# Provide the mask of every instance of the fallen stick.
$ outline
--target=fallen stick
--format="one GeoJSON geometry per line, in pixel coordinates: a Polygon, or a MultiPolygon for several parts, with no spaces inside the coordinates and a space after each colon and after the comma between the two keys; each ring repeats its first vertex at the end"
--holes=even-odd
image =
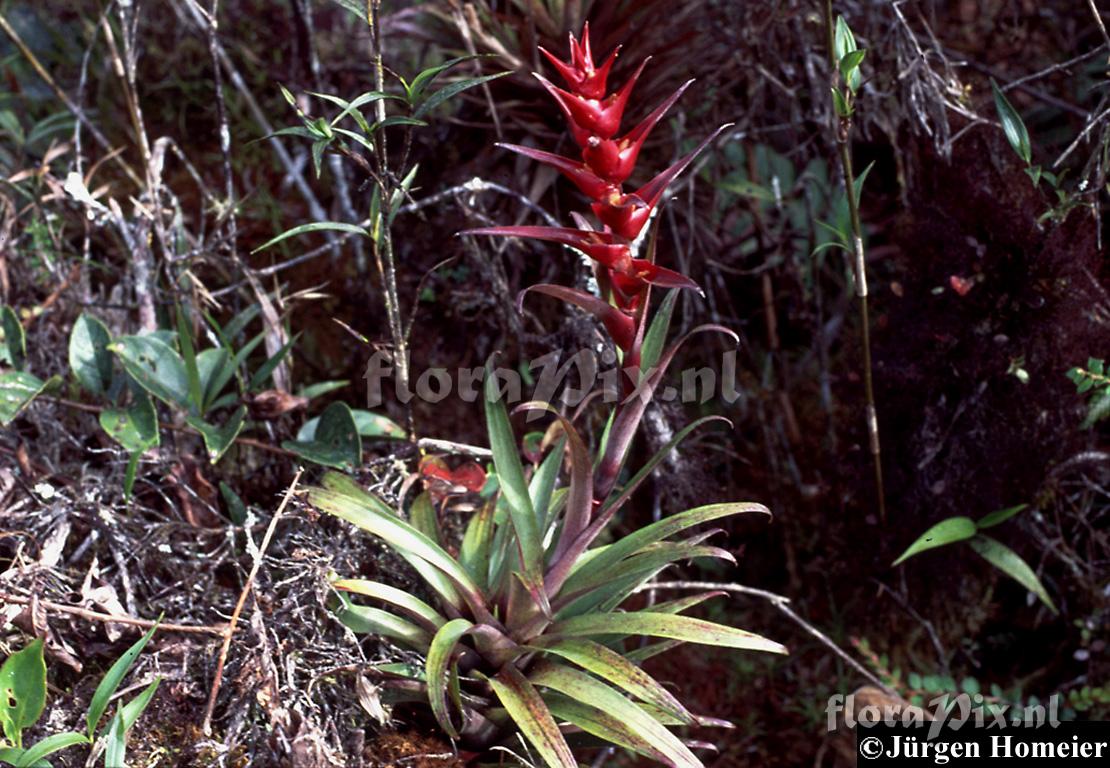
{"type": "Polygon", "coordinates": [[[202,727],[205,736],[211,735],[211,721],[215,705],[222,682],[223,673],[233,636],[241,613],[254,582],[274,533],[276,526],[295,491],[304,468],[299,467],[278,508],[270,522],[256,556],[251,570],[228,623],[223,631],[224,640],[220,652],[202,727]]]}

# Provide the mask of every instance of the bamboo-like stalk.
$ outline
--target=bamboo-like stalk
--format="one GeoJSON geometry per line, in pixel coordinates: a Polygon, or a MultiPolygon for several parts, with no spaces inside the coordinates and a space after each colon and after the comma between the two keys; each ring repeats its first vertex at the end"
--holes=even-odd
{"type": "MultiPolygon", "coordinates": [[[[866,417],[870,452],[872,456],[880,521],[886,522],[885,492],[881,456],[881,448],[873,382],[870,334],[868,289],[865,254],[850,146],[851,116],[839,116],[835,107],[832,111],[834,123],[833,127],[838,154],[844,180],[852,233],[852,245],[853,265],[859,310],[860,335],[863,357],[863,371],[866,405],[866,417]]],[[[839,67],[835,56],[834,33],[834,18],[832,0],[824,0],[827,54],[830,70],[831,87],[835,89],[839,86],[839,67]]]]}
{"type": "MultiPolygon", "coordinates": [[[[377,235],[373,240],[373,254],[382,284],[388,322],[393,344],[398,389],[403,392],[409,392],[409,368],[407,336],[404,329],[397,288],[396,269],[388,210],[391,194],[396,185],[395,177],[390,173],[385,130],[375,132],[378,167],[377,182],[381,204],[377,235]]],[[[366,0],[366,12],[373,45],[372,56],[376,91],[385,92],[382,31],[380,24],[380,12],[381,0],[366,0]]],[[[384,121],[386,117],[385,100],[379,99],[375,105],[378,122],[384,121]]],[[[411,405],[407,410],[407,427],[410,437],[415,437],[411,405]]]]}

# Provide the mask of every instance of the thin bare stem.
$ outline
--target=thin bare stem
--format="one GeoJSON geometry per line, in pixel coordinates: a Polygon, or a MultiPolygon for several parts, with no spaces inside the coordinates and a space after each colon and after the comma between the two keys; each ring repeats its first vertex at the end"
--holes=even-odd
{"type": "MultiPolygon", "coordinates": [[[[833,108],[834,131],[848,204],[852,237],[853,266],[858,300],[866,407],[866,419],[870,452],[872,456],[880,522],[886,523],[885,492],[881,456],[881,448],[873,382],[869,314],[868,288],[862,226],[858,205],[850,146],[851,118],[838,115],[833,108]]],[[[834,20],[832,0],[825,0],[826,45],[833,89],[838,87],[839,69],[834,50],[834,20]]]]}
{"type": "Polygon", "coordinates": [[[8,593],[0,593],[0,601],[18,605],[29,605],[36,604],[50,611],[70,615],[89,620],[126,625],[146,629],[157,626],[159,631],[176,632],[190,634],[204,634],[223,637],[227,630],[226,625],[188,625],[155,621],[111,614],[58,603],[52,601],[15,595],[8,593]]]}
{"type": "Polygon", "coordinates": [[[227,625],[223,632],[224,640],[219,656],[202,727],[203,733],[207,736],[211,734],[211,722],[215,705],[221,685],[223,673],[231,643],[241,613],[271,541],[277,524],[294,494],[304,468],[299,467],[268,527],[254,559],[253,565],[227,625]]]}

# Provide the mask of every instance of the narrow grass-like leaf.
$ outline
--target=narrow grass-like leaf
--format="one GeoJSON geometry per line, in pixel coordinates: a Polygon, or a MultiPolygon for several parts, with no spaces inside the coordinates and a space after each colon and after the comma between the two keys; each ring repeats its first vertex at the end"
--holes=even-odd
{"type": "Polygon", "coordinates": [[[563,458],[565,446],[565,438],[560,437],[534,473],[529,483],[529,494],[535,511],[540,521],[541,530],[546,532],[552,519],[550,512],[551,500],[563,458]]]}
{"type": "Polygon", "coordinates": [[[916,540],[893,562],[891,566],[897,566],[909,558],[924,551],[971,538],[977,533],[977,526],[971,518],[963,516],[956,516],[942,521],[931,527],[916,540]]]}
{"type": "Polygon", "coordinates": [[[91,741],[95,737],[96,728],[108,706],[109,701],[119,687],[137,658],[153,636],[157,628],[157,624],[150,628],[147,632],[116,660],[106,673],[97,687],[90,702],[86,716],[87,734],[91,741]]]}
{"type": "Polygon", "coordinates": [[[617,715],[550,690],[544,693],[544,700],[555,717],[568,722],[582,731],[595,737],[610,745],[615,745],[646,757],[658,763],[667,764],[666,755],[657,749],[645,739],[633,733],[626,722],[617,715]]]}
{"type": "Polygon", "coordinates": [[[104,761],[105,768],[119,768],[126,765],[126,736],[121,715],[118,711],[109,723],[107,730],[104,761]]]}
{"type": "Polygon", "coordinates": [[[1029,135],[1023,120],[1007,99],[992,77],[990,81],[995,106],[1007,140],[1013,149],[1027,165],[1031,165],[1031,143],[1029,135]]]}
{"type": "Polygon", "coordinates": [[[516,534],[525,584],[545,614],[550,612],[542,576],[543,559],[542,536],[524,477],[515,438],[504,402],[498,395],[496,378],[488,365],[484,384],[486,423],[497,476],[516,534]]]}
{"type": "Polygon", "coordinates": [[[202,416],[204,404],[203,393],[191,328],[183,310],[179,305],[176,309],[176,319],[178,338],[187,379],[190,410],[194,415],[202,416]]]}
{"type": "Polygon", "coordinates": [[[515,666],[509,664],[495,676],[489,679],[489,683],[511,719],[536,750],[549,768],[578,768],[578,764],[557,725],[550,711],[537,691],[515,666]]]}
{"type": "Polygon", "coordinates": [[[556,655],[581,667],[642,700],[656,706],[688,724],[694,724],[694,718],[676,698],[651,676],[615,651],[599,643],[588,639],[552,638],[545,637],[533,642],[531,646],[549,654],[556,655]]]}
{"type": "Polygon", "coordinates": [[[125,737],[148,706],[161,682],[161,677],[153,681],[137,696],[122,707],[120,714],[125,737]]]}
{"type": "Polygon", "coordinates": [[[459,562],[483,590],[488,589],[490,562],[490,551],[494,530],[495,504],[491,502],[485,504],[474,513],[467,525],[459,551],[459,562]]]}
{"type": "Polygon", "coordinates": [[[488,616],[481,593],[461,565],[433,541],[396,516],[386,507],[384,513],[380,508],[367,505],[345,494],[324,488],[313,488],[307,497],[311,503],[326,512],[347,521],[380,538],[392,548],[411,554],[429,563],[444,573],[461,591],[473,610],[480,613],[480,618],[488,616]]]}
{"type": "MultiPolygon", "coordinates": [[[[453,581],[438,567],[406,550],[397,549],[399,555],[416,570],[421,577],[436,593],[445,604],[460,610],[466,607],[467,603],[460,594],[453,581]]],[[[349,476],[329,471],[322,479],[323,485],[328,488],[385,515],[397,517],[396,513],[387,505],[379,499],[363,489],[349,476]]]]}
{"type": "Polygon", "coordinates": [[[473,623],[465,619],[458,618],[444,624],[436,633],[428,649],[426,661],[426,676],[430,706],[440,726],[455,740],[460,737],[451,719],[447,703],[448,669],[458,641],[474,627],[473,623]]]}
{"type": "Polygon", "coordinates": [[[361,579],[343,579],[332,582],[336,589],[365,596],[388,604],[398,609],[434,632],[446,623],[446,619],[425,602],[405,591],[379,582],[361,579]]]}
{"type": "Polygon", "coordinates": [[[1032,568],[1013,550],[993,538],[980,534],[970,540],[969,545],[981,556],[1008,576],[1017,581],[1036,596],[1055,614],[1058,610],[1032,568]]]}
{"type": "Polygon", "coordinates": [[[450,84],[432,94],[416,108],[413,114],[414,118],[420,118],[428,114],[452,97],[466,90],[512,74],[511,72],[503,72],[494,74],[460,80],[450,84]]]}
{"type": "Polygon", "coordinates": [[[573,668],[549,662],[540,664],[528,676],[533,685],[550,688],[576,700],[586,702],[616,716],[627,725],[628,733],[637,737],[640,742],[650,746],[664,763],[675,768],[703,768],[702,764],[678,738],[650,715],[619,693],[590,675],[573,668]]]}
{"type": "MultiPolygon", "coordinates": [[[[16,768],[30,768],[44,758],[56,752],[80,744],[86,744],[90,743],[85,735],[73,732],[64,732],[45,737],[34,745],[26,750],[22,754],[14,763],[16,768]]],[[[0,755],[0,760],[5,759],[0,755]]]]}
{"type": "Polygon", "coordinates": [[[425,492],[420,494],[413,503],[409,512],[410,521],[414,527],[442,547],[443,542],[436,510],[429,493],[425,492]]]}
{"type": "Polygon", "coordinates": [[[658,308],[644,337],[641,348],[641,380],[656,366],[665,347],[670,328],[673,311],[680,293],[679,289],[672,289],[667,294],[658,308]]]}
{"type": "Polygon", "coordinates": [[[314,222],[295,227],[288,230],[255,249],[251,253],[256,253],[297,235],[320,231],[335,231],[363,235],[369,237],[370,235],[362,226],[340,222],[314,222]]]}
{"type": "Polygon", "coordinates": [[[770,511],[761,504],[740,502],[709,505],[686,511],[661,520],[644,527],[626,536],[608,547],[573,572],[564,587],[564,593],[571,594],[581,585],[587,583],[625,558],[657,542],[665,539],[691,527],[718,519],[739,514],[756,513],[770,515],[770,511]]]}
{"type": "Polygon", "coordinates": [[[781,644],[751,633],[716,623],[690,617],[646,611],[637,612],[583,615],[555,623],[547,631],[548,635],[562,637],[586,637],[604,635],[639,635],[679,640],[690,643],[785,654],[787,650],[781,644]]]}
{"type": "Polygon", "coordinates": [[[433,635],[415,624],[381,609],[355,604],[340,594],[340,605],[336,612],[336,618],[345,626],[358,634],[372,634],[393,639],[421,652],[426,651],[433,635]]]}
{"type": "Polygon", "coordinates": [[[976,522],[977,529],[980,531],[997,525],[1011,518],[1029,507],[1029,503],[1024,503],[1014,506],[994,511],[986,515],[976,522]]]}
{"type": "Polygon", "coordinates": [[[6,305],[0,305],[0,362],[6,362],[16,370],[22,370],[26,357],[26,342],[25,333],[17,315],[13,309],[6,305]]]}

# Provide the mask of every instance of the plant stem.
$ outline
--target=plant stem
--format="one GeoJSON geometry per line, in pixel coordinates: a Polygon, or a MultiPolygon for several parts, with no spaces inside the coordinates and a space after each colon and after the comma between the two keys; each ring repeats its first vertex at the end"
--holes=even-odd
{"type": "MultiPolygon", "coordinates": [[[[881,448],[873,382],[870,336],[868,290],[863,233],[856,192],[850,145],[851,117],[838,117],[835,107],[832,111],[838,154],[843,176],[848,204],[852,237],[853,266],[858,300],[866,406],[866,417],[870,451],[872,455],[880,522],[886,523],[885,492],[881,456],[881,448]]],[[[834,50],[834,20],[832,0],[825,0],[824,6],[826,33],[826,41],[831,83],[834,89],[838,87],[839,69],[834,50]]]]}
{"type": "MultiPolygon", "coordinates": [[[[409,392],[409,371],[408,346],[400,309],[390,222],[391,218],[389,210],[393,191],[398,187],[389,169],[385,128],[376,132],[376,152],[379,168],[377,182],[380,198],[379,236],[373,240],[373,251],[382,286],[397,372],[397,387],[402,392],[409,392]]],[[[366,0],[367,21],[370,27],[373,46],[373,64],[376,90],[384,92],[384,78],[383,48],[379,15],[381,0],[366,0]]],[[[411,404],[407,408],[407,430],[411,438],[416,439],[411,404]]],[[[380,98],[376,105],[377,121],[381,122],[386,119],[385,100],[380,98]]]]}

